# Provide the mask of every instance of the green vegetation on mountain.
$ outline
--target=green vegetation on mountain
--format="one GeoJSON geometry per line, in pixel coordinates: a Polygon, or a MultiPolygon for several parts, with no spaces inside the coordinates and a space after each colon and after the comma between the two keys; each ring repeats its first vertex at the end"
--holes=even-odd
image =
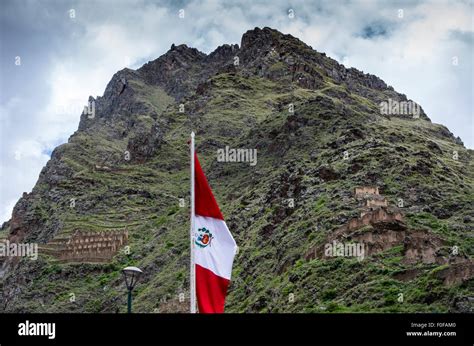
{"type": "MultiPolygon", "coordinates": [[[[37,262],[24,257],[17,263],[5,263],[0,309],[9,312],[125,312],[126,296],[120,270],[134,264],[145,272],[133,295],[135,312],[184,312],[188,311],[189,263],[189,133],[196,131],[196,150],[228,225],[239,247],[226,306],[227,312],[428,312],[473,311],[474,282],[472,276],[446,285],[439,273],[452,264],[406,262],[403,243],[359,260],[355,258],[304,258],[310,248],[325,244],[331,233],[362,212],[353,194],[354,186],[375,185],[394,207],[401,200],[408,230],[423,230],[445,242],[438,250],[447,256],[454,246],[465,262],[472,263],[474,212],[474,155],[442,125],[433,124],[422,110],[419,119],[409,115],[380,115],[379,103],[387,100],[410,101],[374,76],[348,69],[291,36],[266,28],[247,31],[240,47],[225,45],[208,55],[182,45],[172,47],[166,54],[136,70],[124,69],[113,76],[102,97],[89,100],[95,103],[95,117],[82,114],[78,131],[54,151],[32,192],[21,197],[10,221],[3,225],[0,235],[19,241],[45,244],[54,239],[71,236],[75,230],[94,231],[129,230],[129,254],[122,248],[110,263],[63,263],[41,252],[37,262]],[[217,162],[217,150],[225,147],[257,149],[257,165],[241,162],[217,162]],[[400,280],[398,275],[411,271],[417,273],[409,280],[400,280]],[[181,293],[187,296],[183,303],[178,300],[181,293]]],[[[359,232],[372,232],[370,225],[359,232]]]]}

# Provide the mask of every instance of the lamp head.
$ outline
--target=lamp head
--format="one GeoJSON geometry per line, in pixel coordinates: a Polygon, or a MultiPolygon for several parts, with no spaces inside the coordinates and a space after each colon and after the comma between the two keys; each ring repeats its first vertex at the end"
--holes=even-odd
{"type": "Polygon", "coordinates": [[[143,272],[139,268],[131,266],[124,268],[122,271],[126,285],[128,290],[132,291],[143,272]]]}

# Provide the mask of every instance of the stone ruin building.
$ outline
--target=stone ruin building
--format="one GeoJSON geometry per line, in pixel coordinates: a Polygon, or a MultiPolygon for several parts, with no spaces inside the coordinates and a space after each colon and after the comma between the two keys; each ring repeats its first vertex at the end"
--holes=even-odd
{"type": "MultiPolygon", "coordinates": [[[[368,255],[373,255],[399,245],[403,245],[403,262],[412,265],[419,263],[427,265],[434,264],[439,265],[450,264],[445,268],[439,271],[436,275],[447,285],[458,284],[474,277],[474,262],[464,255],[453,256],[446,252],[446,241],[426,230],[416,230],[408,228],[404,221],[404,216],[399,208],[388,205],[387,199],[379,194],[378,186],[364,186],[354,188],[354,197],[359,203],[361,210],[360,217],[353,218],[330,234],[326,240],[326,244],[334,241],[355,242],[364,244],[368,255]],[[369,230],[364,230],[365,226],[372,226],[369,230]]],[[[305,254],[306,260],[318,259],[325,259],[324,244],[311,247],[305,254]]],[[[395,278],[404,281],[411,280],[422,272],[422,268],[414,268],[398,273],[395,278]]]]}
{"type": "Polygon", "coordinates": [[[90,232],[76,230],[70,238],[57,238],[52,240],[44,246],[40,247],[40,251],[46,254],[52,255],[62,262],[109,262],[119,250],[128,243],[128,231],[112,231],[90,232]]]}
{"type": "Polygon", "coordinates": [[[362,198],[366,196],[373,195],[379,195],[379,190],[377,186],[363,186],[361,187],[356,187],[354,190],[354,196],[357,198],[362,198]]]}

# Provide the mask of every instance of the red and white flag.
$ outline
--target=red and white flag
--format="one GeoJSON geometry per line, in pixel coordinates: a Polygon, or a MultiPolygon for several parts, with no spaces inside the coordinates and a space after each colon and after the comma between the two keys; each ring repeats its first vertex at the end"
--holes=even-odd
{"type": "MultiPolygon", "coordinates": [[[[195,292],[200,313],[223,313],[227,291],[230,282],[233,262],[237,246],[227,226],[200,164],[197,156],[194,152],[194,139],[192,133],[191,150],[194,157],[194,173],[194,197],[195,203],[192,212],[191,240],[192,262],[194,259],[195,283],[195,292]]],[[[192,290],[194,285],[190,285],[192,290]]]]}

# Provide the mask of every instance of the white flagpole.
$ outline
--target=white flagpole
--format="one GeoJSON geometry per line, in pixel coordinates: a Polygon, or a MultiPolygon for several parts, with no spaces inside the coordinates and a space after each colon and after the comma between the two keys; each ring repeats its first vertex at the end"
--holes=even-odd
{"type": "Polygon", "coordinates": [[[191,132],[191,144],[190,148],[191,156],[191,217],[190,240],[190,313],[196,313],[196,280],[195,275],[194,242],[194,230],[195,208],[195,193],[194,189],[195,179],[195,164],[194,155],[195,157],[194,148],[194,132],[191,132]]]}

